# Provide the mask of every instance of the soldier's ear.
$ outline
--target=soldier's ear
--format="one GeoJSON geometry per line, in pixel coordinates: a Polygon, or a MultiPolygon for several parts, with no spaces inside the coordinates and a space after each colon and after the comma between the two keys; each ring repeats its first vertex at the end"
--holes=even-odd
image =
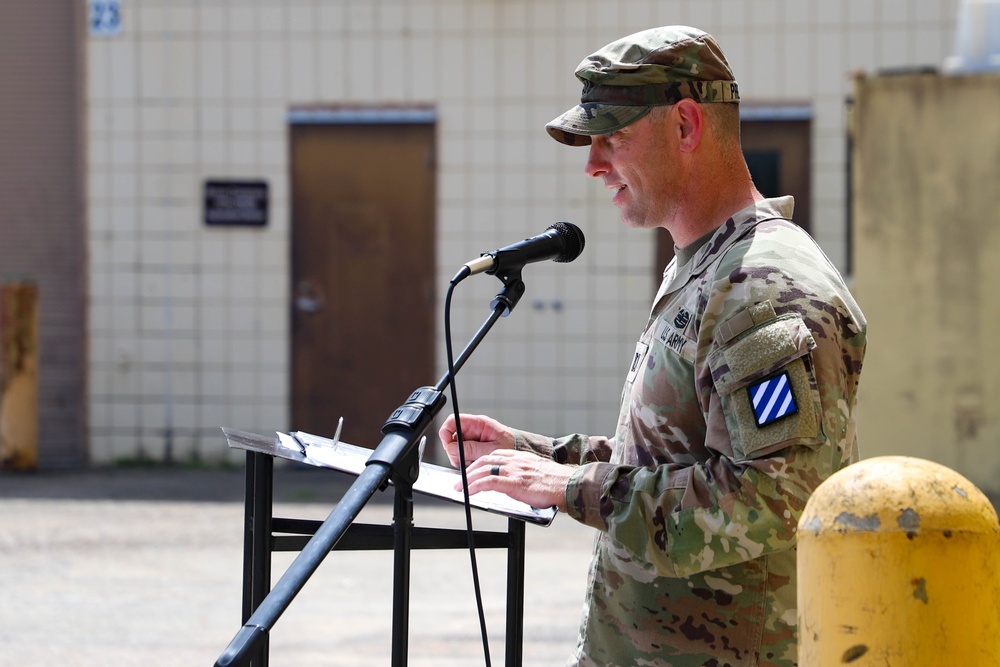
{"type": "Polygon", "coordinates": [[[699,104],[693,100],[685,98],[677,102],[674,106],[674,114],[676,118],[675,130],[677,134],[678,146],[681,152],[692,152],[700,144],[705,124],[704,114],[699,104]]]}

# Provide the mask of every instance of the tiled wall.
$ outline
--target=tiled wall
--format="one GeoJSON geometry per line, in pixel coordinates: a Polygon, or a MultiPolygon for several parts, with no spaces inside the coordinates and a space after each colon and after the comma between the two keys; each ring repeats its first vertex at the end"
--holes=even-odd
{"type": "MultiPolygon", "coordinates": [[[[288,319],[289,228],[287,114],[293,105],[317,103],[433,104],[438,111],[438,281],[441,293],[460,264],[484,251],[539,232],[556,220],[571,220],[585,231],[588,249],[571,265],[534,265],[524,272],[528,291],[517,310],[499,324],[458,378],[463,410],[485,411],[511,423],[542,432],[612,432],[623,369],[644,321],[654,287],[652,236],[623,228],[605,190],[582,174],[586,152],[552,142],[541,127],[580,95],[572,70],[587,53],[620,36],[655,24],[684,23],[712,31],[727,51],[747,103],[811,103],[814,118],[813,231],[835,263],[846,265],[844,109],[852,70],[939,65],[952,51],[957,0],[483,0],[123,0],[123,30],[118,36],[88,40],[90,324],[90,453],[97,463],[136,456],[217,459],[226,456],[219,425],[266,432],[288,427],[288,319]],[[215,178],[266,178],[271,190],[270,222],[265,229],[216,229],[203,226],[200,196],[203,180],[215,178]]],[[[500,284],[486,275],[464,282],[453,306],[457,347],[477,328],[500,284]]]]}

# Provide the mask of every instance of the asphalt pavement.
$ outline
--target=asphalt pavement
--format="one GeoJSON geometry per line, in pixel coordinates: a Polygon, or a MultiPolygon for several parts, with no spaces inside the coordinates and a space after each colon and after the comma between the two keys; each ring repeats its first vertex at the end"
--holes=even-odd
{"type": "MultiPolygon", "coordinates": [[[[174,467],[138,467],[0,474],[0,667],[31,667],[69,664],[82,667],[214,665],[242,625],[241,612],[245,472],[241,469],[193,469],[174,467]]],[[[269,636],[270,665],[367,667],[391,664],[392,552],[331,552],[278,620],[269,636]]],[[[549,527],[527,526],[523,660],[525,667],[563,665],[576,637],[593,531],[561,515],[549,527]]],[[[485,664],[468,551],[462,550],[413,551],[410,593],[409,664],[415,667],[463,667],[485,664]]],[[[349,474],[278,463],[274,476],[274,516],[323,520],[355,479],[349,474]]],[[[504,550],[480,549],[477,554],[492,664],[504,665],[506,558],[504,550]]],[[[416,526],[463,528],[462,506],[417,495],[414,510],[416,526]]],[[[358,521],[386,526],[391,522],[392,490],[376,494],[358,521]]],[[[475,530],[506,530],[507,519],[475,511],[475,530]]],[[[274,553],[272,581],[277,581],[298,553],[274,553]]]]}

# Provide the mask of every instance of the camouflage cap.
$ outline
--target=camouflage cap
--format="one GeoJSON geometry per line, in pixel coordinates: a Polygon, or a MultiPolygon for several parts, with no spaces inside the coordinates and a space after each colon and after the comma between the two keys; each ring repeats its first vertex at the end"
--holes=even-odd
{"type": "Polygon", "coordinates": [[[689,98],[699,102],[739,103],[739,95],[737,83],[721,49],[712,36],[700,30],[684,26],[666,26],[638,32],[611,43],[586,58],[574,72],[584,85],[580,104],[547,124],[546,129],[551,136],[562,143],[574,146],[591,144],[591,136],[614,132],[645,116],[654,106],[674,104],[681,99],[689,98]]]}

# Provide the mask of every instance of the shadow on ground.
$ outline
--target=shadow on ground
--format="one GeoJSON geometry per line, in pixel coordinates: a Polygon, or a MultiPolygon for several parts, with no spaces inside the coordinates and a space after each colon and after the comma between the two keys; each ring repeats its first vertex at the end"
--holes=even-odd
{"type": "MultiPolygon", "coordinates": [[[[75,470],[43,470],[31,472],[0,472],[0,498],[49,499],[241,502],[244,498],[246,475],[242,467],[218,469],[162,465],[129,467],[98,467],[75,470]]],[[[282,462],[274,467],[273,488],[274,502],[337,503],[357,477],[341,472],[282,462]]],[[[391,489],[374,495],[372,503],[393,502],[391,489]]]]}

